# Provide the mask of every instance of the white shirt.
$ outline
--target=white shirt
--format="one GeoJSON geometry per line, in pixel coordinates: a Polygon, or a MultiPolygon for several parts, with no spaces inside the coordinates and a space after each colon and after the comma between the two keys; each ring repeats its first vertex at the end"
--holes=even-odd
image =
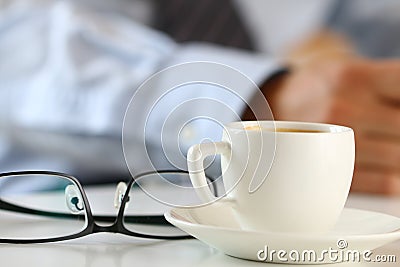
{"type": "MultiPolygon", "coordinates": [[[[33,0],[29,1],[10,1],[0,5],[0,84],[0,121],[2,129],[3,158],[11,160],[12,151],[22,146],[24,155],[36,159],[30,164],[21,165],[17,162],[6,161],[3,170],[19,168],[50,168],[54,170],[68,171],[72,168],[112,172],[126,169],[121,147],[121,132],[124,113],[130,99],[142,82],[162,68],[188,61],[210,61],[226,64],[241,71],[258,85],[280,67],[272,57],[270,53],[277,53],[284,44],[296,38],[290,31],[275,31],[273,26],[277,19],[273,12],[267,13],[270,20],[263,20],[256,7],[263,4],[259,1],[243,1],[237,3],[248,24],[266,26],[254,28],[259,38],[257,42],[260,51],[269,51],[270,55],[263,53],[256,54],[210,45],[193,43],[178,45],[167,36],[147,27],[152,8],[145,0],[127,1],[75,1],[33,0]],[[38,160],[41,156],[45,157],[45,163],[38,160]],[[279,33],[273,37],[272,32],[279,33]]],[[[199,133],[195,139],[190,133],[182,136],[191,136],[183,146],[183,150],[209,135],[211,139],[217,139],[220,128],[214,128],[206,123],[193,124],[190,132],[199,133]]],[[[307,32],[317,19],[306,21],[303,27],[292,28],[293,23],[286,25],[289,29],[307,32]]],[[[214,111],[224,123],[235,119],[232,113],[220,114],[216,106],[214,111]]],[[[159,140],[160,129],[154,126],[149,133],[149,140],[159,140]]],[[[246,106],[242,103],[231,104],[233,112],[240,115],[246,106]]],[[[230,96],[223,92],[215,97],[230,104],[230,96]]],[[[254,93],[243,88],[244,101],[249,101],[254,93]]],[[[202,91],[193,89],[190,98],[203,97],[202,91]]],[[[167,112],[170,106],[159,106],[159,115],[167,112]]],[[[201,106],[191,105],[187,112],[201,110],[201,106]]],[[[283,1],[273,1],[268,3],[283,7],[283,1]]],[[[313,12],[320,15],[321,6],[313,12]]],[[[318,2],[309,0],[311,6],[318,2]]],[[[138,163],[143,155],[138,153],[138,163]]]]}

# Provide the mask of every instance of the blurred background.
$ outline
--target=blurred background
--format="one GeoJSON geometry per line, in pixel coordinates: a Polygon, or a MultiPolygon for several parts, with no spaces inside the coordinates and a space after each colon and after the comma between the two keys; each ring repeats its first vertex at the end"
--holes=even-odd
{"type": "MultiPolygon", "coordinates": [[[[324,58],[324,62],[331,63],[339,58],[359,57],[372,59],[393,58],[400,55],[400,2],[395,0],[374,1],[370,0],[305,0],[301,1],[279,0],[149,0],[117,0],[113,1],[97,0],[0,0],[0,171],[27,170],[49,170],[66,172],[76,176],[86,183],[110,182],[130,176],[124,160],[121,142],[122,127],[125,111],[131,98],[142,82],[161,69],[176,63],[195,60],[212,59],[210,51],[231,61],[252,61],[263,70],[263,64],[276,67],[264,72],[265,77],[258,82],[262,90],[265,83],[274,73],[287,69],[294,72],[319,58],[324,58]]],[[[300,117],[293,116],[272,104],[272,110],[277,119],[301,120],[339,123],[358,128],[356,123],[323,117],[300,117]]],[[[393,159],[399,159],[400,124],[396,124],[390,131],[397,141],[387,145],[393,159]]],[[[399,101],[396,97],[392,115],[399,117],[399,101]]],[[[389,170],[398,181],[399,170],[391,164],[389,170]]],[[[280,104],[288,108],[295,105],[280,99],[280,104]]],[[[267,99],[272,102],[275,95],[266,94],[267,99]]],[[[247,68],[243,71],[251,77],[251,69],[247,68]]],[[[169,164],[160,164],[160,168],[166,168],[169,164]]],[[[317,107],[312,113],[321,113],[317,107]]]]}

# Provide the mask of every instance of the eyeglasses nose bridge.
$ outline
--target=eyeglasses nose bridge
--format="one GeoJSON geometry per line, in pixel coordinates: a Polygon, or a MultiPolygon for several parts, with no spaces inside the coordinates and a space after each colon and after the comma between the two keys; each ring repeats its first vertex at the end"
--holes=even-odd
{"type": "Polygon", "coordinates": [[[121,206],[122,201],[127,190],[127,186],[125,182],[119,182],[116,189],[114,197],[114,207],[117,209],[119,209],[121,206]]]}

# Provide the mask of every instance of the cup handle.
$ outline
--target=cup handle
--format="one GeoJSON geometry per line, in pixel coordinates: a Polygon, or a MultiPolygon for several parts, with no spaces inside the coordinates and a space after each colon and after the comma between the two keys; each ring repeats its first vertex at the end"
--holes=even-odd
{"type": "Polygon", "coordinates": [[[217,199],[212,193],[208,186],[204,170],[203,162],[206,157],[211,155],[231,153],[231,147],[229,143],[225,142],[211,142],[209,143],[196,144],[189,148],[187,156],[188,169],[190,178],[193,185],[195,189],[197,194],[202,201],[207,202],[211,202],[217,199]]]}

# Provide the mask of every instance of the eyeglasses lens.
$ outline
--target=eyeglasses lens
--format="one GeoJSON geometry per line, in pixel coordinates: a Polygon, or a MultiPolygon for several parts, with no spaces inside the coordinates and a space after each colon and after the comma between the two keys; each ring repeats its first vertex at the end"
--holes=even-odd
{"type": "Polygon", "coordinates": [[[86,210],[80,190],[73,180],[57,175],[33,174],[25,175],[11,175],[0,178],[0,239],[24,240],[55,238],[63,237],[79,233],[87,227],[87,219],[86,210]]]}
{"type": "Polygon", "coordinates": [[[149,235],[155,235],[160,237],[165,236],[185,236],[188,234],[175,227],[166,225],[164,217],[164,213],[175,207],[184,207],[198,205],[201,203],[190,181],[189,174],[182,172],[167,172],[163,173],[154,173],[143,175],[136,179],[129,193],[129,201],[125,207],[123,224],[129,231],[149,235]],[[164,221],[164,225],[157,220],[153,220],[144,218],[142,222],[138,222],[135,218],[135,215],[139,215],[160,216],[164,221]]]}

